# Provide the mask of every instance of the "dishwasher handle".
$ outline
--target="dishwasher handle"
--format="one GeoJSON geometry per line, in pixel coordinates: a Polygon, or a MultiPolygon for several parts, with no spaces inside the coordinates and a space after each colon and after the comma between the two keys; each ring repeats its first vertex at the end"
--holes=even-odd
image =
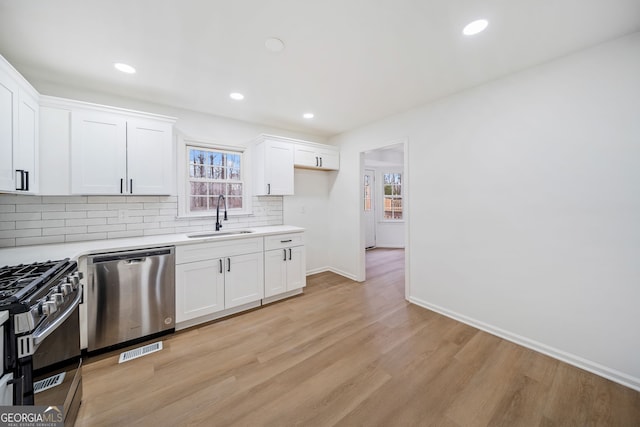
{"type": "Polygon", "coordinates": [[[146,257],[169,255],[173,252],[173,247],[168,248],[143,251],[120,252],[89,257],[88,262],[91,264],[96,264],[116,261],[125,260],[130,264],[144,262],[146,257]]]}

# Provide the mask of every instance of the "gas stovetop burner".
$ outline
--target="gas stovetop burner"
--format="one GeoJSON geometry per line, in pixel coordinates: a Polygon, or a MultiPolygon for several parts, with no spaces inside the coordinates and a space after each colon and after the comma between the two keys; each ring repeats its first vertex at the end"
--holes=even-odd
{"type": "Polygon", "coordinates": [[[5,304],[19,302],[39,289],[43,283],[45,284],[57,274],[69,265],[69,259],[63,259],[65,260],[51,261],[13,266],[7,266],[0,268],[0,305],[5,304]]]}

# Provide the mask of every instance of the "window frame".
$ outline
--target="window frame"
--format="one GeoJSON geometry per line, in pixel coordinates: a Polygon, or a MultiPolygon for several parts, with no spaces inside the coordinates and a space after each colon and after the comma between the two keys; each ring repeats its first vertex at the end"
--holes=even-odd
{"type": "Polygon", "coordinates": [[[189,172],[190,161],[189,154],[189,149],[198,149],[236,154],[240,155],[240,179],[238,182],[242,183],[243,192],[242,197],[242,209],[227,209],[228,216],[233,217],[252,215],[252,194],[250,169],[250,161],[248,153],[248,148],[244,146],[232,146],[210,141],[196,139],[179,136],[178,139],[177,173],[178,181],[177,185],[178,191],[178,202],[179,208],[178,217],[191,218],[204,218],[215,217],[215,209],[211,209],[202,211],[190,211],[190,184],[191,182],[189,172]]]}
{"type": "Polygon", "coordinates": [[[379,222],[388,222],[395,223],[404,222],[406,216],[404,199],[405,197],[404,193],[405,191],[404,175],[404,171],[395,169],[391,170],[386,169],[380,171],[380,185],[378,186],[379,190],[380,198],[380,217],[379,222]],[[390,174],[395,174],[400,175],[400,196],[394,196],[394,198],[401,200],[402,204],[402,218],[385,218],[385,203],[386,197],[384,189],[386,184],[385,183],[385,176],[390,174]]]}

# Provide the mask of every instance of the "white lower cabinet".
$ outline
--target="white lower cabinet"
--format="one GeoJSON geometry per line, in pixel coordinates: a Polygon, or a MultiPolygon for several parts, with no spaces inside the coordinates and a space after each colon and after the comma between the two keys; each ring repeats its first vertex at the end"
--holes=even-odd
{"type": "Polygon", "coordinates": [[[297,247],[271,250],[265,252],[265,297],[271,297],[283,293],[302,288],[306,286],[305,269],[305,253],[304,246],[295,246],[297,247]]]}
{"type": "Polygon", "coordinates": [[[302,233],[292,233],[290,234],[277,235],[265,237],[265,298],[271,297],[288,292],[303,288],[306,284],[306,262],[304,242],[302,233]]]}
{"type": "Polygon", "coordinates": [[[259,300],[263,298],[263,258],[262,253],[235,256],[226,258],[225,283],[225,296],[224,300],[226,309],[236,307],[248,303],[259,300]]]}
{"type": "Polygon", "coordinates": [[[230,241],[223,241],[211,243],[198,243],[176,247],[176,322],[181,323],[199,318],[203,321],[211,320],[213,314],[258,301],[264,296],[264,277],[263,238],[259,237],[230,241]]]}
{"type": "Polygon", "coordinates": [[[223,259],[217,259],[176,265],[176,322],[182,322],[224,310],[225,306],[224,285],[224,274],[220,272],[223,259]]]}

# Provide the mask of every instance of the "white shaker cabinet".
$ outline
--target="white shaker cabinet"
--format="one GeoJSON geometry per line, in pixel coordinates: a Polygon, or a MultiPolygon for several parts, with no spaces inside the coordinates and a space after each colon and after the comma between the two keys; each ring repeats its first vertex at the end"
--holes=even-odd
{"type": "Polygon", "coordinates": [[[318,144],[296,142],[295,146],[294,165],[297,167],[314,169],[333,170],[339,170],[339,151],[335,148],[318,144]]]}
{"type": "Polygon", "coordinates": [[[288,292],[303,288],[306,284],[306,260],[303,233],[293,233],[289,234],[277,235],[265,237],[265,298],[271,297],[288,292]]]}
{"type": "Polygon", "coordinates": [[[223,260],[220,258],[184,264],[176,264],[176,322],[182,322],[224,310],[224,283],[223,260]]]}
{"type": "Polygon", "coordinates": [[[171,194],[173,147],[172,124],[164,122],[131,118],[123,115],[89,111],[73,111],[71,121],[71,161],[72,165],[71,192],[75,194],[113,194],[156,195],[171,194]]]}
{"type": "Polygon", "coordinates": [[[290,195],[294,194],[294,147],[292,143],[281,138],[268,136],[261,136],[257,141],[253,148],[254,158],[254,193],[257,195],[290,195]]]}
{"type": "Polygon", "coordinates": [[[0,192],[31,193],[38,191],[38,153],[37,149],[38,139],[38,121],[39,117],[38,94],[29,83],[0,55],[0,192]]]}
{"type": "MultiPolygon", "coordinates": [[[[181,323],[198,319],[204,321],[215,319],[218,312],[230,313],[228,310],[250,303],[259,303],[264,294],[263,238],[255,237],[224,241],[197,243],[176,247],[176,322],[181,323]]],[[[188,325],[200,323],[193,322],[188,325]]]]}

